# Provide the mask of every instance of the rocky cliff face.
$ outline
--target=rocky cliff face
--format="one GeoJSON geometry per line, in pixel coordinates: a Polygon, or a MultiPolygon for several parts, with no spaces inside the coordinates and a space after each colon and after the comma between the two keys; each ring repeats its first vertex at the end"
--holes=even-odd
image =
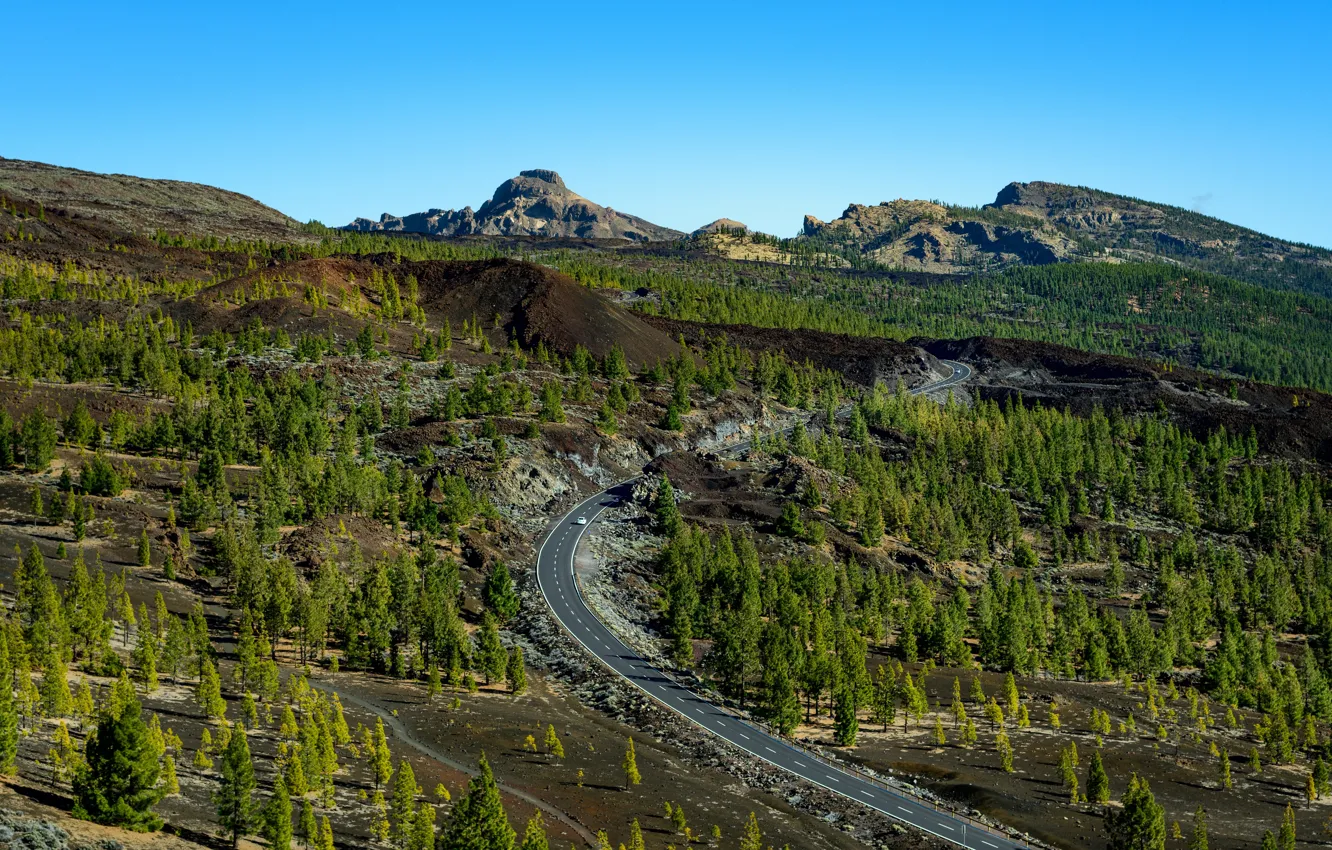
{"type": "Polygon", "coordinates": [[[889,265],[924,271],[946,273],[972,270],[979,267],[1053,263],[1069,257],[1075,248],[1072,241],[1052,228],[1033,221],[1031,227],[1017,227],[969,217],[957,209],[925,201],[899,199],[874,206],[851,204],[838,219],[828,222],[806,215],[802,234],[808,238],[856,249],[864,256],[889,265]]]}
{"type": "Polygon", "coordinates": [[[519,176],[506,181],[497,188],[493,196],[478,209],[447,210],[435,209],[400,217],[384,213],[378,221],[360,218],[343,228],[348,230],[401,232],[451,236],[488,235],[600,238],[621,238],[636,241],[665,241],[682,237],[682,233],[591,202],[570,190],[556,172],[543,169],[522,171],[519,176]]]}

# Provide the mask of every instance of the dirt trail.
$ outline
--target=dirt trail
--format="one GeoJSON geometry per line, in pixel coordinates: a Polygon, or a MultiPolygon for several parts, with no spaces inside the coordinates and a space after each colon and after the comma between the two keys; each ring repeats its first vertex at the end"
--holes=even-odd
{"type": "MultiPolygon", "coordinates": [[[[322,681],[310,680],[311,687],[338,695],[340,699],[345,700],[379,717],[396,737],[421,753],[453,769],[471,776],[477,773],[475,767],[458,761],[414,737],[402,722],[390,712],[344,689],[340,689],[322,681]]],[[[521,790],[495,779],[501,791],[529,803],[564,824],[578,834],[588,846],[597,847],[597,842],[592,833],[572,816],[521,790]]]]}

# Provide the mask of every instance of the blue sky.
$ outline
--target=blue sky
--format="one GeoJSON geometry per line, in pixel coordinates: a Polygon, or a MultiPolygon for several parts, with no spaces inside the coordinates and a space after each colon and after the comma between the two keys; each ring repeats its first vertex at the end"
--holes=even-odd
{"type": "Polygon", "coordinates": [[[366,4],[76,4],[19,3],[6,10],[8,84],[0,115],[0,155],[96,170],[206,182],[249,194],[296,217],[340,225],[355,217],[481,204],[501,181],[528,167],[556,168],[575,192],[681,230],[727,215],[778,235],[795,234],[805,213],[831,219],[850,202],[871,203],[902,197],[984,204],[1008,181],[1040,179],[1080,184],[1193,208],[1285,238],[1332,246],[1332,63],[1328,60],[1326,4],[835,3],[579,4],[568,3],[366,4]]]}

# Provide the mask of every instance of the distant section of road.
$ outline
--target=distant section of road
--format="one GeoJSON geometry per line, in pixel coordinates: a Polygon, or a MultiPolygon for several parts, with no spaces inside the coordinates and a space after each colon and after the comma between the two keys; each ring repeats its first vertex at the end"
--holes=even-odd
{"type": "MultiPolygon", "coordinates": [[[[820,760],[817,756],[729,712],[660,671],[620,640],[592,611],[585,602],[574,574],[574,559],[582,538],[602,511],[627,499],[636,479],[630,479],[584,500],[553,524],[540,543],[537,561],[537,580],[543,595],[561,625],[594,657],[665,706],[733,746],[830,791],[874,809],[911,826],[961,846],[978,850],[1006,850],[1024,845],[961,816],[851,770],[820,760]]],[[[965,364],[941,361],[952,368],[950,377],[911,390],[915,395],[958,385],[972,374],[965,364]]],[[[744,448],[747,442],[730,448],[744,448]]]]}

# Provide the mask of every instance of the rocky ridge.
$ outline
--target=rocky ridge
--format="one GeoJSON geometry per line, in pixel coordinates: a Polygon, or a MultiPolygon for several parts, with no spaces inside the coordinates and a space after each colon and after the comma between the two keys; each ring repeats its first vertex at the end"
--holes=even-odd
{"type": "Polygon", "coordinates": [[[469,206],[459,210],[433,209],[405,216],[394,216],[386,212],[377,220],[359,218],[345,226],[346,230],[369,232],[395,232],[447,236],[467,236],[471,235],[618,238],[634,241],[669,241],[682,237],[682,233],[592,202],[570,190],[557,172],[544,169],[526,170],[500,185],[491,198],[475,211],[469,206]]]}
{"type": "Polygon", "coordinates": [[[958,216],[955,209],[927,201],[898,199],[873,206],[852,204],[835,220],[824,222],[811,215],[805,216],[802,232],[804,237],[842,245],[854,245],[862,255],[888,265],[939,273],[975,270],[977,266],[1039,265],[1070,259],[1076,248],[1074,241],[1051,226],[1043,227],[1033,221],[1032,227],[1024,228],[958,216]]]}

